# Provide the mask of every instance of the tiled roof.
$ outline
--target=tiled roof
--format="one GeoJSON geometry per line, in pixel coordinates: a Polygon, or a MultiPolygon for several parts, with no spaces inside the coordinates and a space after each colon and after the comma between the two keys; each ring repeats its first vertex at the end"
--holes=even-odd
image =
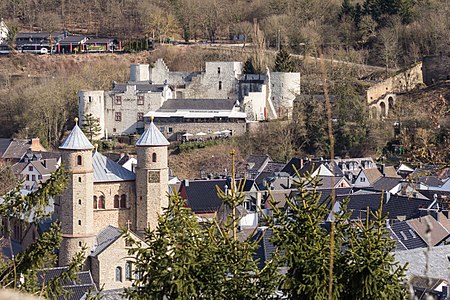
{"type": "Polygon", "coordinates": [[[194,213],[204,213],[215,212],[221,207],[222,203],[217,194],[216,185],[223,190],[227,184],[228,180],[226,179],[214,179],[212,180],[197,180],[189,181],[189,184],[184,183],[182,188],[184,188],[186,195],[187,205],[191,208],[194,213]]]}
{"type": "Polygon", "coordinates": [[[401,221],[403,222],[398,222],[391,225],[390,224],[390,229],[394,232],[399,241],[404,245],[406,249],[425,248],[427,247],[427,245],[423,239],[415,232],[413,228],[410,227],[406,221],[401,221]]]}
{"type": "Polygon", "coordinates": [[[2,158],[9,159],[21,159],[26,152],[30,149],[31,145],[31,141],[27,139],[11,139],[13,140],[9,140],[9,143],[7,147],[4,151],[2,157],[2,158]]]}
{"type": "Polygon", "coordinates": [[[364,169],[363,171],[367,178],[369,183],[372,185],[382,176],[381,172],[376,168],[370,168],[368,169],[364,169]]]}
{"type": "Polygon", "coordinates": [[[249,166],[248,171],[251,172],[260,172],[262,171],[261,168],[265,167],[266,164],[271,160],[270,156],[266,155],[250,155],[247,159],[247,163],[249,166]]]}
{"type": "Polygon", "coordinates": [[[46,175],[50,175],[51,173],[56,171],[58,167],[56,159],[44,159],[46,160],[31,161],[30,164],[34,166],[34,167],[40,174],[44,176],[46,175]]]}
{"type": "Polygon", "coordinates": [[[447,230],[443,225],[430,215],[419,217],[420,218],[413,219],[406,221],[410,227],[414,229],[417,234],[428,244],[431,246],[434,246],[438,244],[442,241],[449,236],[449,232],[447,230]],[[427,238],[427,232],[431,227],[431,229],[427,238]]]}
{"type": "Polygon", "coordinates": [[[232,110],[235,105],[237,99],[167,99],[158,111],[171,110],[227,110],[232,110]]]}
{"type": "Polygon", "coordinates": [[[254,239],[259,240],[258,247],[258,248],[255,254],[255,258],[258,259],[258,266],[261,270],[265,265],[267,261],[271,259],[272,254],[276,251],[276,247],[272,244],[271,240],[272,234],[272,230],[268,229],[259,228],[257,232],[253,238],[251,239],[256,240],[254,239]]]}
{"type": "Polygon", "coordinates": [[[119,228],[117,228],[111,225],[109,225],[99,233],[96,237],[96,242],[92,251],[90,255],[94,257],[97,256],[118,239],[119,239],[122,234],[119,228]]]}
{"type": "Polygon", "coordinates": [[[303,170],[303,174],[306,171],[311,171],[312,169],[312,165],[307,161],[302,164],[302,159],[293,157],[290,161],[289,161],[281,171],[281,172],[285,172],[291,175],[295,175],[295,173],[294,166],[300,173],[300,170],[303,170]],[[305,165],[308,165],[308,167],[306,170],[305,165]]]}
{"type": "Polygon", "coordinates": [[[93,164],[94,176],[94,182],[109,182],[126,181],[130,181],[135,180],[135,174],[120,165],[109,158],[108,158],[97,151],[95,151],[93,155],[93,159],[92,160],[93,164]]]}
{"type": "Polygon", "coordinates": [[[439,187],[443,185],[443,182],[436,177],[434,176],[423,176],[418,178],[415,180],[430,187],[439,187]]]}
{"type": "Polygon", "coordinates": [[[399,184],[401,180],[401,178],[383,177],[381,177],[373,183],[373,188],[374,190],[383,191],[388,191],[390,190],[399,184]]]}
{"type": "Polygon", "coordinates": [[[395,259],[402,265],[408,263],[408,266],[406,270],[406,274],[409,278],[414,275],[419,276],[425,276],[433,278],[441,278],[450,281],[450,272],[449,274],[450,264],[448,257],[450,250],[450,245],[433,247],[428,250],[420,249],[415,249],[395,252],[395,259]]]}
{"type": "MultiPolygon", "coordinates": [[[[96,293],[97,289],[92,277],[90,271],[82,271],[76,273],[78,279],[74,281],[70,280],[65,280],[61,281],[62,289],[70,293],[68,295],[57,297],[58,300],[69,299],[77,300],[82,299],[84,295],[90,291],[96,293]]],[[[68,267],[57,267],[53,268],[43,269],[37,272],[37,282],[41,285],[50,280],[60,277],[63,272],[68,270],[68,267]]]]}
{"type": "Polygon", "coordinates": [[[124,289],[114,289],[112,290],[105,290],[101,291],[93,295],[97,295],[98,294],[102,300],[124,300],[129,298],[124,295],[124,289]]]}
{"type": "Polygon", "coordinates": [[[384,174],[383,174],[385,177],[400,178],[402,177],[398,175],[394,167],[392,166],[385,166],[384,169],[384,174]]]}
{"type": "Polygon", "coordinates": [[[155,125],[152,120],[148,127],[141,136],[136,143],[136,146],[167,146],[171,144],[168,141],[155,125]]]}
{"type": "Polygon", "coordinates": [[[78,125],[77,123],[74,127],[68,136],[60,146],[59,149],[74,150],[90,150],[94,149],[94,147],[89,141],[78,125]]]}
{"type": "Polygon", "coordinates": [[[279,172],[283,169],[286,164],[285,163],[275,162],[269,161],[265,167],[262,171],[263,172],[279,172]]]}
{"type": "Polygon", "coordinates": [[[11,139],[9,138],[0,138],[0,156],[1,158],[8,147],[11,141],[11,139]]]}

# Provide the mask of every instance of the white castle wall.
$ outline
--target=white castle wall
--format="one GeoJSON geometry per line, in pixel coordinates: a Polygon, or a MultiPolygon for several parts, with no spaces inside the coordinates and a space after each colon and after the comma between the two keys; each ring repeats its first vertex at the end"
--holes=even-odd
{"type": "Polygon", "coordinates": [[[84,124],[84,115],[88,114],[92,114],[92,116],[98,119],[101,130],[99,134],[94,137],[94,139],[102,139],[105,135],[105,115],[104,96],[104,91],[81,91],[78,93],[79,105],[79,118],[81,128],[84,124]]]}
{"type": "Polygon", "coordinates": [[[292,116],[293,104],[296,96],[300,94],[300,73],[296,72],[271,72],[270,74],[271,78],[270,82],[271,86],[271,99],[278,117],[279,118],[285,118],[283,117],[291,118],[292,116]]]}
{"type": "Polygon", "coordinates": [[[130,67],[130,81],[133,82],[149,82],[150,80],[150,74],[149,65],[147,64],[131,64],[130,67]]]}

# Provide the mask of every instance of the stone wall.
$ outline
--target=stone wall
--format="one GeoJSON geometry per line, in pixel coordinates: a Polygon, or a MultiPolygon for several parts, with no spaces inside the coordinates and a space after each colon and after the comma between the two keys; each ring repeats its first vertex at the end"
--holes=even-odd
{"type": "Polygon", "coordinates": [[[172,91],[167,87],[164,93],[142,93],[136,90],[134,85],[128,85],[127,90],[123,93],[117,93],[109,92],[105,94],[105,126],[109,136],[113,135],[141,133],[143,131],[144,125],[143,121],[138,121],[138,113],[144,114],[144,115],[150,111],[153,111],[161,107],[165,100],[173,98],[172,91]],[[121,112],[121,121],[116,121],[116,112],[121,112]],[[138,97],[143,97],[143,104],[138,104],[138,97]],[[117,97],[121,97],[121,105],[116,102],[117,97]]]}
{"type": "MultiPolygon", "coordinates": [[[[94,282],[99,286],[103,286],[104,290],[130,287],[132,285],[132,281],[127,279],[125,275],[126,263],[135,261],[134,257],[129,256],[128,251],[128,247],[126,247],[124,238],[121,237],[113,243],[96,257],[91,259],[91,270],[94,282]],[[117,266],[121,268],[122,277],[122,281],[116,281],[115,275],[117,266]]],[[[132,272],[133,279],[135,275],[133,271],[132,272]]]]}
{"type": "Polygon", "coordinates": [[[94,213],[94,228],[96,234],[105,228],[106,226],[111,225],[117,227],[127,227],[127,221],[131,221],[134,225],[135,221],[134,215],[136,198],[135,183],[134,181],[123,181],[121,182],[116,182],[94,183],[94,194],[98,200],[101,195],[105,196],[105,209],[93,209],[94,213]],[[118,194],[119,198],[124,193],[127,197],[126,208],[114,208],[114,196],[118,194]]]}
{"type": "Polygon", "coordinates": [[[391,93],[402,93],[407,92],[415,88],[419,84],[423,83],[422,70],[422,63],[418,63],[418,64],[387,79],[369,88],[366,93],[367,97],[367,103],[370,104],[376,101],[380,98],[386,94],[391,93]]]}
{"type": "Polygon", "coordinates": [[[278,118],[292,118],[293,103],[296,96],[300,94],[300,73],[296,72],[271,72],[270,76],[271,92],[270,96],[275,110],[277,114],[278,118]]]}
{"type": "Polygon", "coordinates": [[[104,104],[104,91],[81,91],[78,93],[79,105],[79,114],[80,126],[84,126],[84,115],[88,114],[92,114],[96,118],[98,118],[99,123],[101,130],[98,135],[93,138],[100,139],[104,137],[105,131],[105,118],[104,113],[105,109],[104,104]]]}
{"type": "Polygon", "coordinates": [[[426,85],[430,85],[439,81],[450,80],[450,51],[446,54],[441,53],[440,55],[426,56],[423,59],[423,69],[422,67],[423,75],[423,80],[426,85]]]}

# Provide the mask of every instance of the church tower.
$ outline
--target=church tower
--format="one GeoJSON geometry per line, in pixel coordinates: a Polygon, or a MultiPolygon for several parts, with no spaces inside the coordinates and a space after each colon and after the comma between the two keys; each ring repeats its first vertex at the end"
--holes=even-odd
{"type": "Polygon", "coordinates": [[[136,205],[136,231],[140,233],[148,227],[152,229],[156,227],[158,220],[158,214],[162,214],[162,208],[169,206],[167,194],[168,190],[168,149],[169,143],[162,133],[158,129],[153,122],[153,117],[151,117],[151,122],[149,126],[136,143],[137,153],[136,180],[136,192],[137,196],[136,205]]]}
{"type": "Polygon", "coordinates": [[[61,227],[63,240],[59,252],[59,266],[63,266],[67,265],[75,254],[81,250],[83,246],[87,246],[86,253],[86,257],[90,254],[95,238],[93,227],[93,211],[92,207],[93,195],[93,174],[92,151],[95,147],[91,144],[78,125],[78,118],[75,119],[76,124],[66,139],[59,148],[61,152],[62,165],[68,173],[69,181],[67,188],[63,193],[60,199],[59,221],[61,222],[61,227]]]}

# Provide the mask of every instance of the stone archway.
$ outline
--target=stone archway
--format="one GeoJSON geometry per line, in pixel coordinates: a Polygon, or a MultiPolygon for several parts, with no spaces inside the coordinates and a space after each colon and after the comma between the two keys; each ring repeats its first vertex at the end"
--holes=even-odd
{"type": "Polygon", "coordinates": [[[386,101],[382,100],[379,102],[380,112],[380,117],[382,118],[387,116],[388,108],[388,107],[385,102],[386,101]]]}
{"type": "Polygon", "coordinates": [[[378,119],[379,117],[379,107],[378,109],[377,105],[372,105],[369,109],[369,117],[373,119],[378,119]]]}

